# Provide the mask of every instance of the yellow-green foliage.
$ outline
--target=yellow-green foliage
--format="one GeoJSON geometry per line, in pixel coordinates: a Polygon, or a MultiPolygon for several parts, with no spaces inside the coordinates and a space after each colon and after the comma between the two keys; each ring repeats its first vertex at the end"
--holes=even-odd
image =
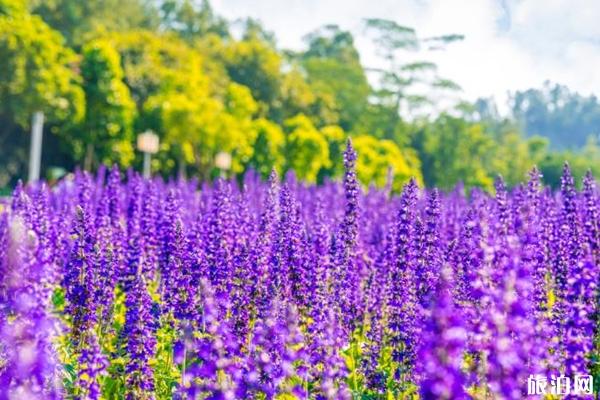
{"type": "Polygon", "coordinates": [[[503,134],[498,138],[499,144],[494,150],[494,154],[489,157],[489,165],[487,169],[501,174],[507,184],[511,186],[515,185],[527,179],[527,175],[533,166],[539,164],[546,147],[547,143],[539,138],[531,138],[524,141],[518,132],[511,131],[503,134]]]}
{"type": "Polygon", "coordinates": [[[443,115],[423,130],[424,153],[428,155],[423,169],[427,171],[426,183],[435,182],[443,189],[451,189],[460,179],[468,186],[477,186],[491,191],[493,184],[493,176],[486,167],[494,149],[494,140],[484,132],[484,127],[480,124],[467,122],[463,119],[447,115],[443,115]]]}
{"type": "Polygon", "coordinates": [[[242,173],[253,154],[253,148],[256,138],[256,132],[253,125],[253,117],[257,112],[259,107],[248,87],[232,82],[227,87],[225,100],[226,110],[223,131],[224,137],[222,142],[215,144],[215,152],[220,150],[232,153],[232,171],[235,173],[242,173]]]}
{"type": "Polygon", "coordinates": [[[4,14],[7,15],[13,15],[11,16],[22,14],[26,12],[27,6],[27,0],[0,0],[0,15],[4,14]]]}
{"type": "Polygon", "coordinates": [[[256,139],[254,143],[253,152],[248,164],[248,167],[252,168],[259,172],[263,178],[267,178],[273,169],[282,174],[285,161],[284,155],[285,141],[285,136],[280,126],[271,121],[262,118],[253,121],[253,129],[256,133],[256,139]]]}
{"type": "Polygon", "coordinates": [[[86,101],[86,116],[82,124],[76,128],[77,132],[73,134],[74,138],[81,139],[76,141],[77,146],[74,146],[76,151],[84,152],[87,144],[93,143],[102,162],[107,163],[117,162],[123,166],[129,166],[134,158],[133,139],[133,123],[136,116],[136,107],[131,97],[129,89],[123,82],[123,74],[120,57],[109,41],[99,39],[85,45],[82,51],[83,59],[81,65],[81,70],[86,101]]]}
{"type": "Polygon", "coordinates": [[[328,145],[331,164],[328,169],[324,170],[328,176],[337,177],[341,176],[343,173],[343,152],[345,148],[347,135],[342,128],[336,125],[327,125],[321,129],[321,132],[327,141],[328,145]]]}
{"type": "Polygon", "coordinates": [[[329,150],[327,141],[323,135],[314,126],[310,120],[304,114],[300,114],[285,121],[285,126],[288,132],[286,147],[286,170],[294,170],[299,178],[312,183],[316,182],[319,171],[330,166],[329,150]]]}
{"type": "Polygon", "coordinates": [[[222,110],[222,104],[208,97],[199,97],[195,99],[183,93],[171,92],[166,92],[149,98],[144,107],[144,112],[157,115],[157,122],[153,127],[162,134],[164,142],[173,145],[178,145],[180,149],[180,156],[183,156],[185,161],[189,163],[202,162],[203,149],[210,146],[219,130],[217,119],[222,110]]]}
{"type": "Polygon", "coordinates": [[[130,89],[137,104],[142,105],[150,96],[168,92],[186,93],[193,97],[205,97],[209,91],[209,84],[207,76],[203,72],[203,59],[199,52],[195,51],[182,41],[173,35],[160,35],[146,31],[132,31],[130,32],[113,34],[108,37],[110,41],[120,54],[124,70],[125,82],[130,89]]]}
{"type": "Polygon", "coordinates": [[[0,110],[14,117],[15,122],[25,127],[29,125],[31,114],[36,111],[43,111],[50,121],[64,121],[68,119],[70,124],[78,122],[84,116],[84,97],[83,92],[78,84],[80,80],[73,67],[76,60],[75,53],[63,45],[63,40],[59,33],[52,29],[38,17],[19,11],[20,7],[15,2],[14,7],[8,7],[9,3],[3,3],[2,9],[6,10],[6,14],[0,13],[0,100],[0,110]]]}
{"type": "MultiPolygon", "coordinates": [[[[0,0],[0,109],[0,141],[15,148],[0,155],[0,164],[12,166],[0,175],[1,185],[26,168],[26,139],[12,140],[13,136],[24,138],[34,111],[44,111],[52,134],[52,164],[94,167],[103,162],[141,168],[142,157],[135,149],[135,135],[145,130],[154,130],[161,139],[160,152],[152,157],[152,169],[169,176],[176,169],[204,178],[215,175],[214,155],[222,151],[232,154],[231,174],[242,174],[253,167],[265,176],[274,168],[282,173],[294,168],[300,178],[315,182],[342,176],[342,150],[348,136],[357,136],[359,152],[359,177],[364,184],[385,185],[390,167],[394,174],[393,189],[397,190],[411,176],[427,185],[451,190],[458,182],[491,190],[494,176],[500,172],[509,186],[521,181],[534,163],[539,166],[547,183],[558,185],[563,161],[568,159],[577,178],[589,167],[598,174],[600,153],[594,142],[577,152],[553,152],[545,139],[524,137],[515,123],[459,107],[451,114],[403,120],[404,106],[421,104],[427,98],[409,95],[412,80],[388,79],[436,67],[428,62],[403,65],[402,72],[384,69],[380,88],[370,87],[351,33],[331,24],[307,35],[305,51],[289,52],[277,48],[275,38],[255,21],[245,21],[241,40],[228,33],[228,22],[215,14],[207,2],[171,2],[160,9],[154,2],[107,0],[64,0],[48,1],[0,0]]],[[[377,26],[383,36],[375,43],[385,48],[389,24],[377,26]]],[[[448,81],[438,80],[431,87],[451,86],[448,81]]]]}
{"type": "Polygon", "coordinates": [[[284,107],[288,113],[295,115],[301,113],[309,113],[311,105],[315,104],[316,97],[299,69],[295,67],[293,69],[283,76],[280,89],[284,107]]]}
{"type": "Polygon", "coordinates": [[[337,105],[336,120],[329,123],[340,123],[347,129],[351,129],[356,116],[361,114],[366,107],[366,102],[370,89],[363,70],[358,61],[342,61],[331,58],[323,58],[309,57],[303,64],[307,70],[309,80],[314,91],[323,97],[331,98],[333,103],[337,105]],[[338,79],[341,77],[345,79],[338,79]]]}
{"type": "Polygon", "coordinates": [[[226,69],[231,79],[250,88],[254,96],[260,103],[264,110],[268,109],[268,105],[274,102],[275,99],[279,98],[282,77],[281,70],[281,57],[276,50],[270,47],[267,43],[255,38],[236,42],[232,42],[224,47],[223,59],[226,69]]]}
{"type": "Polygon", "coordinates": [[[169,91],[149,98],[145,106],[146,113],[157,115],[158,123],[156,127],[163,135],[165,141],[169,144],[179,146],[180,154],[187,163],[195,164],[201,168],[208,168],[217,152],[224,151],[231,153],[233,157],[232,171],[236,173],[242,172],[246,163],[250,160],[256,135],[253,129],[252,115],[257,111],[257,105],[246,87],[231,82],[227,88],[225,104],[212,97],[196,97],[183,93],[169,91]]]}
{"type": "Polygon", "coordinates": [[[357,164],[357,175],[360,181],[366,185],[372,182],[381,187],[386,185],[390,167],[393,177],[392,188],[397,191],[401,190],[402,185],[408,181],[411,177],[415,178],[420,185],[422,182],[422,178],[418,164],[418,159],[410,152],[403,151],[393,142],[389,140],[380,140],[369,135],[361,135],[353,138],[353,143],[358,155],[357,164]]]}

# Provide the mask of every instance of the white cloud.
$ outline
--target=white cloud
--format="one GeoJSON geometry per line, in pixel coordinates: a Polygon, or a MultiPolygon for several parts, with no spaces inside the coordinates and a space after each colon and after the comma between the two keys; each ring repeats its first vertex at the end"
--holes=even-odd
{"type": "Polygon", "coordinates": [[[250,16],[260,19],[268,29],[275,32],[281,47],[303,48],[302,36],[326,23],[335,23],[353,32],[365,64],[375,63],[372,44],[364,35],[360,22],[366,17],[378,17],[392,19],[401,24],[415,27],[418,33],[425,35],[460,33],[467,37],[463,42],[453,44],[445,51],[428,53],[427,57],[438,63],[440,75],[455,80],[463,87],[465,97],[471,100],[492,95],[504,103],[507,92],[539,86],[546,80],[562,83],[584,94],[594,93],[600,96],[600,74],[596,73],[600,64],[600,2],[593,0],[381,0],[377,1],[355,0],[292,0],[288,1],[266,0],[215,0],[213,4],[217,12],[230,19],[250,16]]]}

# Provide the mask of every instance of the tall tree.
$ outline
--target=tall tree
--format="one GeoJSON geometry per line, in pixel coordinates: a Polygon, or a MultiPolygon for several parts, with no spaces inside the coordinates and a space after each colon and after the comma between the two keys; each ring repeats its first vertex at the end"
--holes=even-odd
{"type": "Polygon", "coordinates": [[[236,41],[232,42],[224,49],[223,60],[228,74],[233,81],[250,88],[255,99],[259,102],[261,109],[261,114],[266,114],[276,103],[281,96],[281,87],[283,76],[281,70],[283,61],[281,55],[268,43],[255,37],[251,37],[246,40],[236,41]]]}
{"type": "Polygon", "coordinates": [[[88,0],[84,1],[76,0],[31,0],[33,13],[39,15],[51,26],[62,34],[70,45],[78,48],[88,41],[108,32],[121,32],[133,29],[157,29],[159,25],[159,14],[153,0],[88,0]]]}
{"type": "Polygon", "coordinates": [[[328,25],[306,36],[309,48],[302,55],[302,64],[307,74],[307,79],[315,93],[333,98],[339,115],[339,126],[348,131],[352,130],[356,124],[358,117],[366,110],[370,88],[365,74],[360,62],[359,54],[354,45],[354,40],[350,32],[341,30],[337,25],[328,25]]]}
{"type": "Polygon", "coordinates": [[[298,177],[309,182],[316,182],[320,169],[330,167],[329,147],[326,139],[314,126],[310,120],[304,115],[301,114],[285,121],[285,126],[288,133],[285,152],[287,161],[286,166],[286,170],[294,170],[298,177]]]}
{"type": "MultiPolygon", "coordinates": [[[[433,51],[444,47],[449,44],[463,39],[463,36],[454,34],[430,37],[420,37],[413,28],[402,26],[391,20],[377,19],[367,19],[365,23],[367,30],[373,34],[373,40],[377,48],[378,53],[387,65],[383,67],[371,67],[366,69],[379,77],[379,85],[375,94],[376,103],[384,110],[388,110],[391,115],[392,127],[401,119],[401,115],[408,112],[413,112],[425,106],[434,104],[437,99],[432,97],[431,91],[446,90],[456,91],[461,88],[455,83],[437,75],[437,66],[432,62],[425,60],[421,60],[406,62],[409,54],[418,54],[424,50],[433,51]]],[[[386,135],[392,139],[394,132],[388,131],[386,135]]]]}
{"type": "Polygon", "coordinates": [[[284,152],[285,144],[285,136],[280,126],[263,118],[261,118],[254,121],[254,129],[256,132],[256,139],[254,143],[254,150],[250,159],[247,164],[247,167],[259,172],[264,179],[268,178],[274,168],[280,175],[283,171],[283,167],[285,162],[284,152]]]}
{"type": "MultiPolygon", "coordinates": [[[[4,122],[2,131],[11,134],[18,132],[23,133],[29,127],[34,113],[45,116],[45,120],[51,123],[62,122],[66,124],[76,124],[84,116],[84,96],[79,84],[79,78],[75,70],[76,57],[72,51],[63,45],[63,40],[60,34],[44,23],[40,17],[30,15],[18,1],[9,5],[3,1],[0,5],[0,72],[0,110],[0,121],[4,122]]],[[[20,152],[7,151],[5,157],[9,158],[6,164],[21,164],[21,169],[27,160],[12,158],[20,152]]]]}
{"type": "Polygon", "coordinates": [[[518,91],[510,98],[510,105],[515,119],[521,124],[524,131],[529,135],[539,135],[549,138],[551,149],[579,149],[586,145],[589,137],[600,138],[600,104],[595,96],[584,97],[577,93],[572,92],[565,86],[551,83],[547,81],[541,89],[529,89],[525,91],[518,91]]]}
{"type": "Polygon", "coordinates": [[[136,106],[132,99],[128,88],[123,81],[124,76],[120,61],[120,56],[108,40],[95,40],[85,45],[82,52],[81,72],[83,79],[83,87],[86,99],[86,116],[81,126],[77,127],[78,133],[74,134],[72,138],[76,151],[81,152],[85,151],[85,169],[90,169],[93,161],[109,163],[118,162],[124,166],[128,166],[133,160],[133,124],[136,113],[136,106]]]}
{"type": "Polygon", "coordinates": [[[434,121],[424,124],[414,136],[413,145],[417,150],[421,159],[424,178],[426,185],[431,187],[435,186],[445,189],[450,189],[459,182],[463,182],[467,187],[478,186],[490,190],[494,181],[487,168],[487,161],[491,156],[494,145],[493,139],[485,133],[481,124],[469,122],[463,119],[447,115],[442,115],[434,121]]]}
{"type": "MultiPolygon", "coordinates": [[[[159,34],[148,31],[133,31],[124,33],[116,33],[109,36],[110,42],[120,55],[124,73],[124,81],[129,88],[139,110],[142,110],[149,97],[165,91],[176,91],[182,93],[194,93],[198,96],[205,96],[209,90],[209,75],[204,72],[203,56],[179,38],[171,34],[159,34]]],[[[146,124],[141,124],[140,129],[152,128],[150,115],[146,124]]]]}
{"type": "Polygon", "coordinates": [[[165,29],[173,31],[177,33],[184,39],[191,42],[204,35],[212,33],[222,37],[229,37],[229,29],[228,22],[221,17],[215,14],[208,0],[194,1],[196,0],[163,0],[158,2],[161,16],[161,24],[165,29]]]}

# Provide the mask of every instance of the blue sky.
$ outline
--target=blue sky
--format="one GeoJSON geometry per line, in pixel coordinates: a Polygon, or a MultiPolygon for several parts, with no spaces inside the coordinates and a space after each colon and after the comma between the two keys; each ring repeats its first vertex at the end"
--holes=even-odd
{"type": "Polygon", "coordinates": [[[452,33],[460,33],[466,36],[463,42],[454,44],[446,50],[427,54],[426,58],[438,63],[440,75],[454,80],[462,86],[464,98],[471,100],[481,97],[495,96],[501,104],[505,102],[508,91],[541,86],[546,79],[564,84],[585,95],[593,93],[600,97],[600,0],[340,0],[212,0],[213,6],[218,13],[229,19],[251,16],[262,21],[266,28],[276,33],[279,47],[298,49],[305,47],[301,37],[326,23],[335,23],[353,32],[364,64],[371,65],[378,63],[371,44],[362,31],[361,22],[364,17],[376,17],[392,19],[401,24],[414,27],[423,36],[452,33]]]}

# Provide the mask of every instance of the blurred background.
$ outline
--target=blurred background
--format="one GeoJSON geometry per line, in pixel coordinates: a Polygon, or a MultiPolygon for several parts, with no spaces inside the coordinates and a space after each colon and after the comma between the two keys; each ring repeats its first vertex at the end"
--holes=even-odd
{"type": "Polygon", "coordinates": [[[302,180],[316,183],[342,175],[342,151],[349,136],[358,152],[357,173],[363,184],[390,185],[397,190],[412,175],[422,184],[449,190],[459,182],[491,190],[494,177],[500,173],[511,186],[523,181],[534,164],[540,168],[547,184],[558,186],[563,162],[568,161],[577,179],[589,168],[600,175],[600,104],[596,96],[600,91],[600,6],[591,1],[530,1],[504,0],[452,1],[433,0],[333,1],[220,0],[213,2],[193,0],[0,0],[0,190],[8,191],[18,180],[31,178],[32,138],[42,137],[40,177],[52,181],[77,168],[93,170],[106,163],[143,170],[144,158],[152,174],[210,179],[219,175],[240,176],[251,168],[266,177],[273,168],[282,174],[292,170],[302,180]]]}

